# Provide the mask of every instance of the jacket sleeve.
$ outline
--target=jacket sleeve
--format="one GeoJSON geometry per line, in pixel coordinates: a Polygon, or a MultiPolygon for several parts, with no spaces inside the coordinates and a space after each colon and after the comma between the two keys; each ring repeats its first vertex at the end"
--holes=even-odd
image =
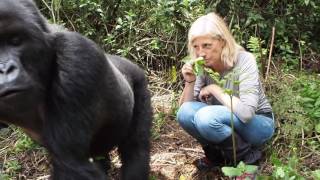
{"type": "Polygon", "coordinates": [[[245,123],[251,120],[255,114],[256,111],[258,106],[259,98],[260,86],[259,73],[257,65],[255,59],[253,55],[249,53],[246,53],[246,55],[243,60],[239,68],[239,79],[240,83],[239,86],[239,97],[240,101],[237,105],[234,110],[234,112],[238,117],[239,119],[245,123]]]}

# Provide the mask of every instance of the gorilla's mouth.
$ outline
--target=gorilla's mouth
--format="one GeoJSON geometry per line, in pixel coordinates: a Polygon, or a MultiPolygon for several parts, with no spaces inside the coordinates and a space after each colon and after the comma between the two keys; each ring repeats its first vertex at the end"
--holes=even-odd
{"type": "Polygon", "coordinates": [[[0,91],[0,98],[7,98],[15,96],[18,94],[19,94],[24,91],[22,90],[24,89],[6,89],[8,90],[0,91]]]}

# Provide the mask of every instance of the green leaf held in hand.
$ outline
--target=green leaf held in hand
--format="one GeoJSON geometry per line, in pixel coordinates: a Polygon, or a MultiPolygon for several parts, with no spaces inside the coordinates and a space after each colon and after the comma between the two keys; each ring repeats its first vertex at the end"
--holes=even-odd
{"type": "Polygon", "coordinates": [[[185,63],[188,63],[192,65],[193,67],[194,73],[198,76],[203,75],[204,73],[204,61],[203,57],[200,57],[192,60],[190,60],[185,63]]]}

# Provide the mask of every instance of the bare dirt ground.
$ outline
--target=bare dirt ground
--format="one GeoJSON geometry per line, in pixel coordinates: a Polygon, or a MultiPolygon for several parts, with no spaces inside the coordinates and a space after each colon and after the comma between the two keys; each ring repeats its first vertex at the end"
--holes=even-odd
{"type": "Polygon", "coordinates": [[[203,152],[202,149],[197,142],[183,131],[179,126],[175,120],[168,120],[159,139],[155,140],[152,145],[151,160],[151,165],[152,173],[159,179],[197,179],[201,180],[210,179],[221,179],[221,172],[199,172],[192,163],[197,159],[203,156],[203,152]]]}

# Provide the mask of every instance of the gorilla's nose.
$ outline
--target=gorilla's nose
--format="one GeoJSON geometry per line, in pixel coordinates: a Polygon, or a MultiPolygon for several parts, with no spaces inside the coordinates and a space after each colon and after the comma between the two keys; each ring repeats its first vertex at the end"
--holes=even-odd
{"type": "Polygon", "coordinates": [[[8,61],[0,63],[0,84],[1,84],[5,83],[10,82],[16,79],[19,73],[19,69],[18,65],[15,61],[11,60],[8,61]]]}

